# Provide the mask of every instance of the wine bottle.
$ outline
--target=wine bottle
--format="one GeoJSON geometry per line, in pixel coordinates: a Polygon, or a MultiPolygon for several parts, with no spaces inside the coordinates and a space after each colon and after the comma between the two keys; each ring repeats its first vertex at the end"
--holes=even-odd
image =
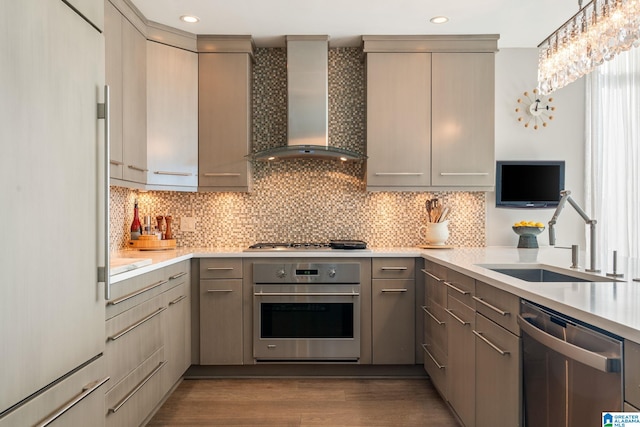
{"type": "Polygon", "coordinates": [[[137,198],[134,203],[134,217],[131,226],[131,240],[137,240],[140,236],[141,235],[142,227],[139,218],[138,203],[137,198]]]}

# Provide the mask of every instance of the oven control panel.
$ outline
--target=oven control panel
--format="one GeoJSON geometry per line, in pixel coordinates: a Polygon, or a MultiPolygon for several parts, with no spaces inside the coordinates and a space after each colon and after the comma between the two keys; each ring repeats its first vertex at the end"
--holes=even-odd
{"type": "Polygon", "coordinates": [[[253,282],[257,284],[267,284],[272,283],[276,284],[289,283],[335,283],[356,284],[360,283],[360,263],[343,263],[285,263],[281,264],[265,263],[253,263],[253,282]]]}

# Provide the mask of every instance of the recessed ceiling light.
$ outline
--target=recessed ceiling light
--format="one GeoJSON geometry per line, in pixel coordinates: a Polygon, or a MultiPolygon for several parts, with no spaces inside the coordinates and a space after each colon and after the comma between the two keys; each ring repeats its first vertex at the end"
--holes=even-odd
{"type": "Polygon", "coordinates": [[[199,22],[199,18],[195,16],[189,15],[184,15],[180,17],[180,20],[187,23],[195,23],[199,22]]]}
{"type": "Polygon", "coordinates": [[[437,24],[441,24],[445,23],[449,21],[449,18],[445,16],[436,16],[430,19],[431,24],[432,23],[437,24]]]}

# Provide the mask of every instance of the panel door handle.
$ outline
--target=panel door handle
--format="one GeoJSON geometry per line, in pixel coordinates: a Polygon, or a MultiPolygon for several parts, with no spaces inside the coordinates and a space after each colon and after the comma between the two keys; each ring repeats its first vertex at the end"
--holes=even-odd
{"type": "Polygon", "coordinates": [[[452,283],[450,282],[444,281],[443,283],[452,289],[463,295],[468,295],[471,293],[468,291],[466,291],[457,287],[452,283]]]}
{"type": "Polygon", "coordinates": [[[469,325],[470,323],[462,319],[456,315],[449,309],[445,309],[446,312],[450,314],[453,318],[464,326],[469,325]]]}
{"type": "Polygon", "coordinates": [[[441,279],[430,272],[424,269],[420,270],[425,274],[434,279],[440,282],[444,279],[441,279]]]}
{"type": "Polygon", "coordinates": [[[373,174],[376,176],[421,176],[425,174],[421,172],[420,172],[377,172],[373,174]]]}
{"type": "Polygon", "coordinates": [[[503,350],[496,345],[484,336],[482,332],[479,332],[475,330],[471,331],[480,339],[487,344],[493,349],[497,352],[503,356],[511,354],[507,351],[503,350]]]}
{"type": "Polygon", "coordinates": [[[133,170],[141,172],[148,172],[148,169],[134,165],[128,165],[127,167],[132,170],[133,170]]]}
{"type": "Polygon", "coordinates": [[[446,367],[445,365],[441,365],[431,353],[427,348],[426,344],[421,344],[422,347],[425,352],[430,358],[434,363],[438,369],[445,369],[446,367]]]}
{"type": "Polygon", "coordinates": [[[446,324],[445,322],[441,321],[434,315],[428,310],[426,306],[421,306],[421,307],[425,313],[431,317],[437,324],[441,326],[446,324]]]}
{"type": "Polygon", "coordinates": [[[180,176],[192,176],[192,174],[187,172],[181,172],[163,171],[154,171],[154,174],[161,175],[180,176]]]}
{"type": "Polygon", "coordinates": [[[116,334],[108,337],[108,341],[114,341],[120,338],[126,334],[132,331],[143,324],[167,309],[167,307],[161,307],[152,313],[146,316],[135,323],[127,327],[116,334]]]}
{"type": "Polygon", "coordinates": [[[485,301],[481,298],[476,296],[472,296],[473,299],[478,302],[490,309],[503,316],[511,315],[510,314],[510,313],[502,310],[485,301]]]}
{"type": "Polygon", "coordinates": [[[242,175],[239,173],[221,173],[207,172],[202,174],[204,175],[202,176],[209,177],[238,177],[242,175]]]}

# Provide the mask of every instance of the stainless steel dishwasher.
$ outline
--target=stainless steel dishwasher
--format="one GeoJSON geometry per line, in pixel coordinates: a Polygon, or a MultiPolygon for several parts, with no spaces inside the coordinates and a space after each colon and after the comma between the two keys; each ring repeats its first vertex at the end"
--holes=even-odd
{"type": "Polygon", "coordinates": [[[523,301],[518,322],[522,330],[523,360],[523,372],[525,427],[585,427],[602,425],[602,412],[623,410],[622,339],[575,320],[534,304],[523,301]]]}

